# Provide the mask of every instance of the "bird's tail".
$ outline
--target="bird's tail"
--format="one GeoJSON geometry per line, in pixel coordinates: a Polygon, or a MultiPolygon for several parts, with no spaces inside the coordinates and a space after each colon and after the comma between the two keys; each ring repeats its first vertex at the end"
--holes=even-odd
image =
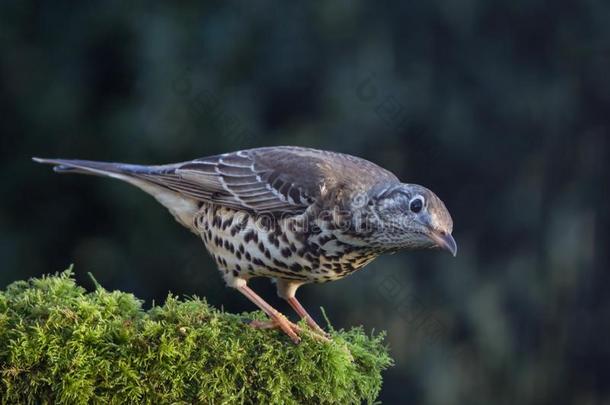
{"type": "Polygon", "coordinates": [[[130,183],[155,197],[160,203],[167,207],[180,223],[190,228],[192,216],[195,214],[197,205],[190,199],[176,191],[169,188],[164,183],[155,180],[161,176],[173,172],[173,165],[159,166],[150,166],[108,162],[66,159],[49,159],[33,157],[34,162],[53,165],[53,171],[60,173],[77,173],[95,175],[114,178],[130,183]]]}
{"type": "Polygon", "coordinates": [[[53,170],[58,173],[73,173],[88,174],[118,178],[124,180],[140,173],[149,173],[153,167],[147,166],[119,163],[83,160],[71,159],[51,159],[32,157],[33,161],[40,163],[54,165],[53,170]]]}

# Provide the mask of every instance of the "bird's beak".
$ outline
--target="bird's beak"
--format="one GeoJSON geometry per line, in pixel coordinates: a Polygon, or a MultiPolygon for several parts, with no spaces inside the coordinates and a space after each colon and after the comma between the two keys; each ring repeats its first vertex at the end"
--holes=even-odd
{"type": "Polygon", "coordinates": [[[457,253],[457,245],[455,240],[451,234],[434,230],[430,230],[429,237],[436,243],[438,247],[447,250],[455,257],[457,253]]]}

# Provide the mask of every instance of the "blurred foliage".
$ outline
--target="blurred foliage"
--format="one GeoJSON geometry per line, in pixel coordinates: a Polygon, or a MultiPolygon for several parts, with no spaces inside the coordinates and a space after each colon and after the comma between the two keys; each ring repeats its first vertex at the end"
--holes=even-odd
{"type": "Polygon", "coordinates": [[[304,334],[302,343],[294,345],[277,330],[256,330],[245,325],[243,319],[264,319],[263,313],[234,315],[218,311],[197,298],[181,301],[170,295],[163,306],[156,306],[147,312],[142,310],[140,301],[131,294],[116,291],[110,292],[98,285],[94,292],[88,293],[71,278],[72,272],[68,270],[59,275],[14,282],[0,293],[0,397],[3,403],[55,403],[59,404],[92,403],[176,403],[348,404],[373,403],[381,388],[381,372],[392,363],[380,336],[367,337],[360,328],[332,333],[332,341],[325,344],[304,334]]]}
{"type": "MultiPolygon", "coordinates": [[[[610,400],[610,316],[608,236],[610,69],[610,3],[602,1],[568,2],[517,1],[343,2],[85,2],[79,3],[6,0],[0,5],[0,108],[2,112],[0,149],[4,190],[0,204],[0,283],[4,285],[76,262],[78,271],[90,271],[105,285],[161,302],[169,291],[206,296],[210,303],[238,313],[253,306],[224,285],[198,240],[176,224],[153,199],[120,182],[76,176],[62,178],[28,160],[32,156],[78,158],[145,163],[166,163],[250,147],[283,144],[302,145],[351,153],[373,161],[395,172],[403,181],[423,184],[438,193],[452,213],[459,250],[457,259],[434,252],[405,252],[381,258],[344,281],[301,288],[299,295],[307,307],[325,306],[333,323],[341,327],[362,324],[365,329],[386,330],[396,366],[387,372],[380,399],[386,403],[457,404],[595,404],[610,400]]],[[[288,310],[265,279],[252,285],[282,311],[288,310]]]]}

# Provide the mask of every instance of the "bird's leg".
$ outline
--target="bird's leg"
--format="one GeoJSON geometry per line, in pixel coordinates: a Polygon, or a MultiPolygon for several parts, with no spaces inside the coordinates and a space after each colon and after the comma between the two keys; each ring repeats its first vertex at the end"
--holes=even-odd
{"type": "Polygon", "coordinates": [[[255,327],[264,328],[279,327],[282,331],[288,335],[295,344],[299,343],[301,340],[297,333],[301,330],[298,326],[289,321],[285,316],[275,309],[245,284],[243,286],[237,287],[238,290],[262,310],[270,317],[274,325],[269,325],[262,322],[255,322],[251,325],[255,327]]]}
{"type": "Polygon", "coordinates": [[[321,328],[309,314],[296,298],[297,297],[293,296],[285,299],[289,304],[301,318],[305,319],[310,328],[311,328],[318,333],[324,336],[327,336],[326,332],[321,328]]]}
{"type": "Polygon", "coordinates": [[[281,279],[276,279],[276,287],[278,296],[286,300],[289,304],[301,318],[305,319],[310,328],[318,334],[326,338],[327,334],[323,330],[314,320],[296,298],[295,296],[297,289],[304,283],[300,281],[281,279]]]}

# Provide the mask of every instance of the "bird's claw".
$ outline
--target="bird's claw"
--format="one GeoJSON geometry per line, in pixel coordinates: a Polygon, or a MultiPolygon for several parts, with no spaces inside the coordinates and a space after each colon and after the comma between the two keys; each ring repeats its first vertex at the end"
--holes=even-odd
{"type": "Polygon", "coordinates": [[[318,335],[319,335],[329,340],[330,340],[330,336],[331,335],[326,332],[316,323],[312,320],[310,323],[307,319],[307,323],[310,329],[318,335]]]}
{"type": "Polygon", "coordinates": [[[295,344],[299,344],[301,340],[300,335],[307,333],[315,339],[321,341],[326,342],[330,341],[330,336],[318,327],[318,329],[312,328],[311,329],[307,328],[305,329],[290,321],[282,315],[279,315],[283,318],[282,321],[287,328],[283,327],[280,322],[272,319],[270,320],[252,320],[248,322],[249,326],[258,329],[280,329],[288,335],[295,344]]]}

